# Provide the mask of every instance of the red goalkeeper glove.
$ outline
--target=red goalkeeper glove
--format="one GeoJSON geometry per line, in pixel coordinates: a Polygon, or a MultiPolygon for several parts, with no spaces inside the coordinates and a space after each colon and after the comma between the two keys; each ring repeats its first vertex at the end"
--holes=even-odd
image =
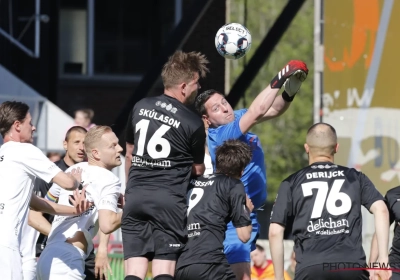
{"type": "Polygon", "coordinates": [[[289,77],[290,77],[299,70],[303,72],[307,75],[308,74],[308,70],[307,65],[303,62],[299,60],[291,60],[283,69],[279,71],[277,75],[273,78],[270,84],[271,88],[281,88],[289,77]]]}

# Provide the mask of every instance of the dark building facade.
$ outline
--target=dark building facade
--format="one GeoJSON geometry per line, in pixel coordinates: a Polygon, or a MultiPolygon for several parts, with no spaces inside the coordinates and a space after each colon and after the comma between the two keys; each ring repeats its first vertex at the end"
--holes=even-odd
{"type": "MultiPolygon", "coordinates": [[[[40,55],[34,57],[23,50],[8,38],[0,34],[0,64],[48,99],[72,116],[76,109],[88,107],[95,111],[94,123],[112,125],[122,108],[159,55],[178,23],[197,0],[149,0],[143,1],[121,0],[108,1],[100,0],[39,0],[41,18],[39,34],[34,21],[29,22],[38,10],[35,0],[13,0],[10,8],[8,1],[0,1],[0,28],[10,34],[24,46],[34,52],[38,37],[40,55]]],[[[211,87],[224,91],[225,60],[215,51],[214,38],[217,30],[226,23],[226,1],[214,0],[209,5],[182,46],[183,51],[199,51],[205,54],[210,61],[211,74],[201,83],[203,89],[211,87]]],[[[162,85],[159,79],[149,95],[162,94],[162,85]]]]}

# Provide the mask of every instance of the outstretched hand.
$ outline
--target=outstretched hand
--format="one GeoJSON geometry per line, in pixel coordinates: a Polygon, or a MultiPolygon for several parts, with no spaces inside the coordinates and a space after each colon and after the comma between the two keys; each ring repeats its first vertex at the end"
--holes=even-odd
{"type": "Polygon", "coordinates": [[[77,189],[73,191],[73,196],[72,194],[69,198],[69,200],[73,207],[74,206],[77,212],[77,214],[80,214],[86,212],[89,208],[93,206],[93,203],[88,201],[86,198],[86,186],[88,185],[86,185],[81,189],[83,190],[79,190],[77,189]]]}
{"type": "Polygon", "coordinates": [[[284,88],[286,92],[291,97],[295,95],[299,90],[302,84],[302,82],[304,82],[307,77],[307,73],[302,70],[298,70],[295,72],[286,80],[284,84],[284,88]]]}
{"type": "Polygon", "coordinates": [[[285,83],[287,79],[296,73],[298,73],[299,70],[305,74],[306,77],[308,73],[308,69],[307,66],[303,61],[297,60],[292,60],[287,63],[287,64],[283,69],[279,71],[277,75],[273,78],[270,84],[271,88],[278,88],[280,89],[285,83]]]}

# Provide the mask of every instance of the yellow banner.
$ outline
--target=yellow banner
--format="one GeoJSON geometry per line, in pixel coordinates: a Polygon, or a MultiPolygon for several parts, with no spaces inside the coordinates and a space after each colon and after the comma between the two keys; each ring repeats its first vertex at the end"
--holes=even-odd
{"type": "Polygon", "coordinates": [[[325,0],[324,5],[324,44],[323,121],[332,125],[336,128],[339,139],[339,151],[335,158],[337,164],[353,167],[365,173],[373,182],[383,195],[390,188],[400,185],[400,165],[399,158],[400,128],[400,79],[398,67],[400,60],[399,44],[400,40],[398,29],[400,21],[400,1],[370,0],[325,0]]]}

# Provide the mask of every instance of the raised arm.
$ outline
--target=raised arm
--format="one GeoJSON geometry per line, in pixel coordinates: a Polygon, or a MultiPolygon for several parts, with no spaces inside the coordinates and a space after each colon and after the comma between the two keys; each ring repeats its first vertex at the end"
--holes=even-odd
{"type": "Polygon", "coordinates": [[[289,62],[273,79],[269,85],[259,94],[251,104],[247,112],[244,114],[239,123],[242,133],[247,133],[251,128],[253,126],[258,123],[281,115],[289,106],[300,86],[302,81],[304,81],[308,73],[308,70],[306,64],[300,61],[294,61],[289,62]],[[301,81],[300,83],[292,82],[289,85],[282,95],[277,97],[278,92],[289,78],[301,81]],[[297,84],[297,91],[295,84],[297,84]],[[292,78],[290,77],[295,74],[292,78]]]}

